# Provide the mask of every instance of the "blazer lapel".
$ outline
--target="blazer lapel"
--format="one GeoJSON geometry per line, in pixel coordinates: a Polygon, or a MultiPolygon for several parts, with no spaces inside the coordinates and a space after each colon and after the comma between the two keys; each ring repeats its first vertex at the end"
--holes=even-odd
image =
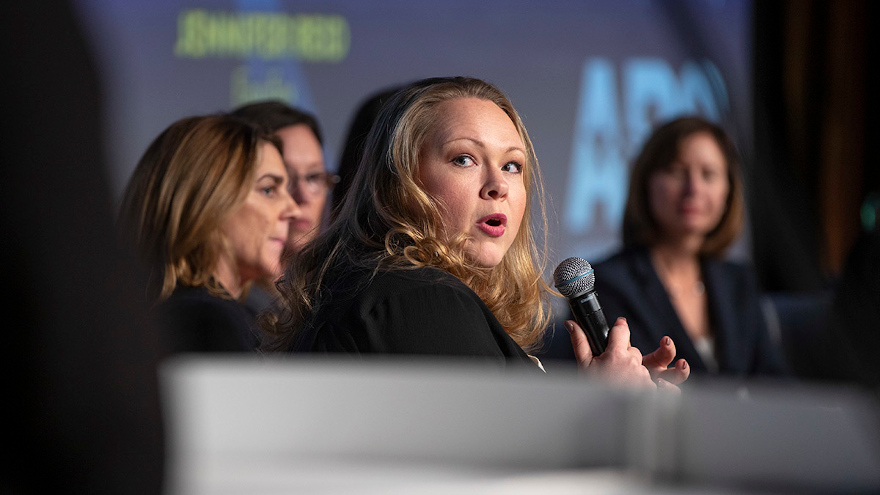
{"type": "Polygon", "coordinates": [[[744,354],[740,343],[735,334],[735,324],[737,320],[736,307],[736,297],[734,283],[725,272],[723,264],[715,260],[703,260],[702,265],[703,275],[706,288],[709,307],[710,321],[714,334],[717,358],[721,369],[733,370],[744,354]]]}
{"type": "MultiPolygon", "coordinates": [[[[682,324],[670,300],[669,296],[652,265],[647,250],[643,250],[635,257],[633,270],[638,276],[644,285],[644,292],[646,296],[646,304],[651,307],[653,314],[657,316],[656,325],[652,327],[663,332],[653,334],[657,346],[660,342],[660,338],[667,334],[673,340],[677,353],[676,360],[683,357],[693,369],[699,371],[708,371],[707,367],[702,360],[682,324]]],[[[652,352],[654,348],[649,349],[640,349],[643,353],[652,352]]]]}

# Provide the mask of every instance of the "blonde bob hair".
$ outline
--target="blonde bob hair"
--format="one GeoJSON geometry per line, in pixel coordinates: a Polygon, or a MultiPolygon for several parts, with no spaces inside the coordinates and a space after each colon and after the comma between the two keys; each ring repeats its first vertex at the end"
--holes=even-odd
{"type": "Polygon", "coordinates": [[[172,124],[152,142],[138,163],[124,193],[119,220],[121,233],[127,241],[134,244],[152,271],[149,292],[152,298],[162,300],[168,297],[178,285],[206,287],[214,296],[231,297],[212,276],[222,256],[231,256],[229,245],[220,228],[227,217],[244,203],[254,178],[261,142],[269,142],[278,147],[277,142],[252,125],[230,116],[213,115],[184,118],[172,124]],[[152,277],[157,270],[161,277],[152,277]]]}
{"type": "Polygon", "coordinates": [[[655,173],[670,167],[679,155],[682,143],[689,137],[698,133],[706,133],[712,136],[724,156],[727,170],[728,192],[724,213],[718,224],[706,237],[700,249],[700,254],[709,257],[719,258],[737,238],[744,226],[744,207],[743,187],[738,156],[734,143],[726,132],[718,125],[699,117],[688,116],[675,119],[656,128],[644,145],[634,163],[630,178],[628,197],[625,207],[623,225],[623,244],[628,247],[651,247],[663,239],[663,233],[651,213],[648,185],[655,173]]]}
{"type": "Polygon", "coordinates": [[[474,78],[455,77],[424,79],[401,89],[383,106],[366,140],[364,152],[351,186],[335,214],[336,221],[289,261],[278,287],[285,301],[281,314],[276,317],[270,315],[262,323],[268,333],[267,350],[288,350],[293,345],[297,332],[319,308],[333,273],[358,267],[374,271],[435,267],[453,274],[480,296],[515,342],[528,351],[540,346],[549,319],[548,288],[541,277],[546,266],[547,225],[541,177],[533,146],[520,117],[508,99],[493,85],[474,78]],[[437,104],[459,98],[476,98],[493,102],[511,118],[525,147],[524,181],[527,193],[526,212],[516,237],[500,264],[491,268],[477,267],[462,250],[466,235],[450,241],[441,236],[441,204],[425,192],[418,182],[419,156],[428,133],[438,120],[437,104]],[[540,247],[533,231],[535,219],[529,215],[534,203],[538,219],[542,224],[543,237],[540,247]]]}

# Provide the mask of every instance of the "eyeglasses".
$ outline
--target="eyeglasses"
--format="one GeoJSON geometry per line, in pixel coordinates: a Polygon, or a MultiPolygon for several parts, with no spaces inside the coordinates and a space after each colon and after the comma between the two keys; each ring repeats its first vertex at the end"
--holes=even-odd
{"type": "Polygon", "coordinates": [[[338,175],[326,172],[316,172],[301,176],[293,174],[289,175],[291,188],[292,190],[296,186],[300,186],[306,194],[316,195],[325,193],[332,189],[336,184],[340,182],[340,178],[338,175]]]}

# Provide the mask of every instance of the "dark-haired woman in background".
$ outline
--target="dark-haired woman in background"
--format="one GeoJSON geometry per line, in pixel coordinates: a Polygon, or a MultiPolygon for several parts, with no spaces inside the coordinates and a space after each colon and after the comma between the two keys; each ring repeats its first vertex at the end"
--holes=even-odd
{"type": "MultiPolygon", "coordinates": [[[[328,193],[339,178],[325,169],[322,134],[316,117],[310,113],[278,100],[265,100],[245,104],[232,111],[231,115],[258,127],[277,138],[282,146],[282,158],[289,177],[288,189],[298,208],[291,222],[283,259],[299,251],[302,246],[317,235],[323,226],[328,193]]],[[[245,302],[248,307],[258,312],[275,309],[274,304],[278,296],[275,286],[275,276],[256,280],[245,302]]]]}
{"type": "Polygon", "coordinates": [[[261,128],[278,139],[282,145],[282,158],[290,179],[289,190],[299,209],[292,222],[286,249],[288,254],[297,252],[307,242],[315,237],[321,231],[328,194],[339,179],[336,175],[328,172],[324,159],[322,134],[317,119],[310,113],[276,100],[269,100],[249,103],[235,109],[231,114],[261,128]]]}
{"type": "Polygon", "coordinates": [[[371,94],[361,103],[356,111],[348,128],[342,152],[340,156],[338,171],[339,182],[333,190],[332,197],[332,215],[339,208],[356,172],[362,157],[367,136],[384,103],[390,99],[397,91],[406,85],[401,85],[383,89],[371,94]]]}
{"type": "Polygon", "coordinates": [[[685,358],[695,372],[743,376],[784,374],[785,369],[779,345],[770,338],[760,305],[757,283],[750,268],[721,259],[726,250],[739,236],[744,224],[744,201],[737,153],[731,139],[721,127],[698,117],[682,117],[662,125],[652,133],[634,163],[623,221],[623,250],[595,266],[596,288],[609,321],[620,316],[626,317],[632,329],[632,342],[635,347],[648,346],[666,334],[675,341],[679,358],[685,358]]]}

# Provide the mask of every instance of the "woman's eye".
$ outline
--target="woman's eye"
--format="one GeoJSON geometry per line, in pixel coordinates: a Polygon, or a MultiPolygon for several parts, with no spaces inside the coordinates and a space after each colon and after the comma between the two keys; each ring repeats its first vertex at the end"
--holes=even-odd
{"type": "Polygon", "coordinates": [[[474,159],[468,155],[459,155],[452,160],[453,163],[457,165],[462,167],[466,167],[474,165],[475,163],[474,159]]]}
{"type": "Polygon", "coordinates": [[[261,192],[265,195],[270,197],[277,193],[277,186],[272,185],[274,186],[269,186],[261,188],[261,192]]]}
{"type": "Polygon", "coordinates": [[[515,173],[521,173],[523,167],[520,163],[514,162],[509,162],[502,166],[502,171],[506,172],[515,173]]]}
{"type": "Polygon", "coordinates": [[[305,176],[305,181],[310,184],[316,184],[321,182],[325,174],[321,173],[313,173],[305,176]]]}

